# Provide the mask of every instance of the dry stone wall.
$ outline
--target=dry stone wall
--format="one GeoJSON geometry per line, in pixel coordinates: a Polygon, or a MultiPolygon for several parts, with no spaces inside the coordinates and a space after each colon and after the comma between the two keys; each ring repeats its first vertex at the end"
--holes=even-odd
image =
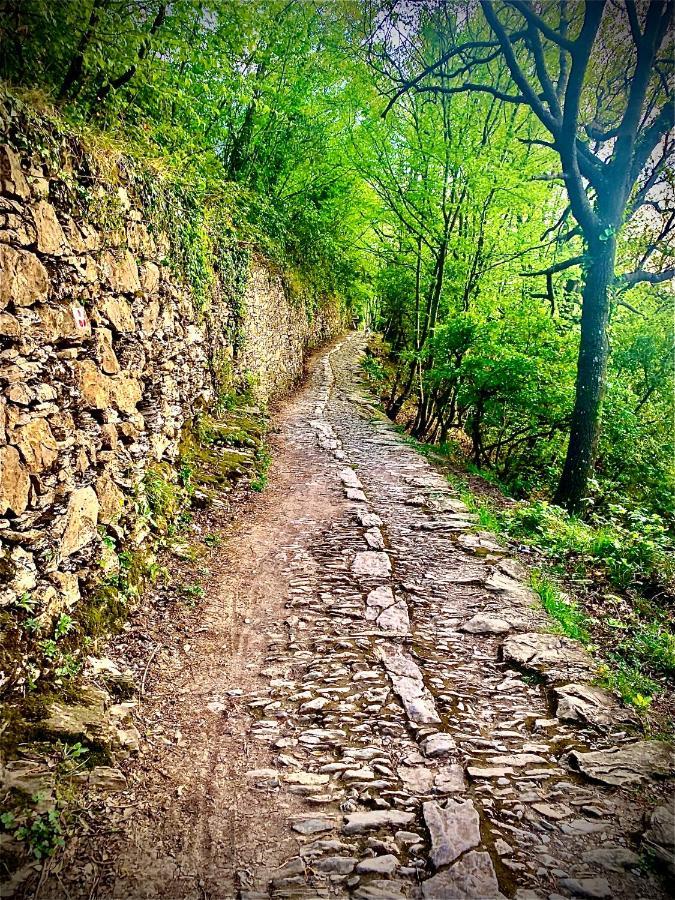
{"type": "MultiPolygon", "coordinates": [[[[158,228],[121,173],[117,184],[95,184],[94,167],[78,144],[51,160],[16,139],[16,124],[0,149],[0,616],[7,635],[11,631],[13,609],[28,609],[41,633],[48,636],[59,614],[73,611],[87,585],[99,578],[108,533],[118,544],[142,545],[149,528],[138,512],[139,490],[151,462],[176,461],[182,429],[202,404],[210,405],[223,387],[224,371],[231,381],[244,374],[264,401],[284,390],[301,374],[304,351],[339,331],[342,324],[337,304],[324,303],[310,321],[305,305],[290,299],[282,278],[261,259],[252,260],[241,303],[234,310],[230,292],[214,276],[206,309],[199,309],[190,286],[167,261],[171,254],[170,238],[158,228]],[[101,200],[97,208],[113,209],[111,226],[77,205],[79,193],[101,200]]],[[[25,683],[26,673],[17,670],[4,639],[0,643],[0,692],[25,683]]]]}

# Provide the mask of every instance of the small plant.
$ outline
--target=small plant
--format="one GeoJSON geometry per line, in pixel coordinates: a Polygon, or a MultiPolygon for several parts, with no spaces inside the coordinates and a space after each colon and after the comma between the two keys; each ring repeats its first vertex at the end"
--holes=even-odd
{"type": "Polygon", "coordinates": [[[89,753],[89,749],[80,742],[78,742],[71,745],[67,744],[62,744],[61,749],[63,760],[66,761],[75,760],[89,753]]]}
{"type": "Polygon", "coordinates": [[[531,585],[539,596],[543,606],[549,614],[556,622],[561,632],[570,637],[588,644],[589,636],[587,628],[587,618],[576,603],[562,594],[554,583],[540,572],[533,571],[531,575],[531,585]]]}
{"type": "Polygon", "coordinates": [[[54,640],[57,641],[66,636],[74,627],[74,621],[67,613],[62,613],[56,623],[54,635],[54,640]]]}
{"type": "Polygon", "coordinates": [[[599,680],[602,686],[619,693],[623,700],[640,711],[646,711],[652,703],[652,697],[661,690],[660,685],[652,679],[642,673],[640,669],[627,663],[615,654],[610,654],[611,665],[604,664],[599,667],[599,680]]]}
{"type": "Polygon", "coordinates": [[[184,584],[180,585],[180,590],[183,595],[194,600],[201,599],[204,595],[204,588],[198,582],[193,584],[184,584]]]}
{"type": "Polygon", "coordinates": [[[73,654],[67,653],[61,657],[60,664],[55,668],[55,673],[58,678],[73,678],[81,671],[82,665],[73,654]]]}
{"type": "Polygon", "coordinates": [[[203,540],[205,544],[209,547],[216,547],[218,546],[223,542],[220,536],[216,534],[207,534],[203,540]]]}
{"type": "Polygon", "coordinates": [[[619,644],[618,650],[629,659],[634,659],[649,664],[652,669],[663,673],[671,677],[675,676],[675,635],[658,622],[651,622],[639,626],[631,637],[619,644]]]}
{"type": "Polygon", "coordinates": [[[13,605],[26,612],[31,613],[37,604],[37,600],[28,593],[24,593],[18,598],[13,601],[13,605]]]}
{"type": "Polygon", "coordinates": [[[361,362],[361,366],[368,377],[374,382],[378,384],[386,380],[387,376],[384,368],[380,362],[372,356],[366,355],[361,362]]]}
{"type": "Polygon", "coordinates": [[[169,523],[173,521],[178,514],[181,504],[181,490],[174,482],[171,467],[166,464],[156,464],[149,467],[145,474],[143,483],[145,495],[151,518],[155,526],[161,531],[165,530],[169,523]]]}
{"type": "Polygon", "coordinates": [[[51,639],[46,639],[40,642],[40,647],[45,657],[49,660],[55,659],[59,654],[59,649],[55,640],[51,639]]]}
{"type": "Polygon", "coordinates": [[[256,474],[252,479],[250,483],[251,490],[258,492],[262,492],[267,486],[269,482],[268,471],[272,461],[271,455],[265,450],[261,450],[258,455],[257,464],[257,470],[256,474]]]}
{"type": "Polygon", "coordinates": [[[52,855],[60,848],[64,846],[59,812],[55,809],[48,812],[36,815],[31,822],[21,826],[15,830],[14,837],[18,840],[26,842],[30,850],[38,860],[52,855]]]}

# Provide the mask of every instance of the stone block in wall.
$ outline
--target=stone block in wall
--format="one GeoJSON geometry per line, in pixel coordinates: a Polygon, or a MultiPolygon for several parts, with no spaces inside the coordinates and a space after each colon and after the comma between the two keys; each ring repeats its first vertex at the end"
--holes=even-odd
{"type": "Polygon", "coordinates": [[[54,207],[45,200],[42,200],[30,207],[30,212],[37,235],[37,249],[39,253],[48,255],[59,256],[66,252],[68,245],[64,232],[57,217],[54,207]]]}
{"type": "Polygon", "coordinates": [[[117,294],[133,294],[141,290],[137,264],[133,256],[127,249],[114,254],[110,251],[104,251],[101,260],[102,269],[108,285],[117,294]]]}
{"type": "Polygon", "coordinates": [[[49,283],[47,271],[38,258],[34,254],[0,243],[0,309],[5,309],[11,301],[16,306],[30,306],[37,301],[45,298],[49,287],[49,283]]]}
{"type": "Polygon", "coordinates": [[[58,445],[47,421],[43,418],[35,418],[25,425],[14,430],[10,437],[11,444],[17,448],[30,473],[40,473],[51,466],[58,457],[58,445]]]}
{"type": "Polygon", "coordinates": [[[120,365],[113,348],[112,333],[108,328],[96,328],[94,334],[97,358],[102,371],[108,375],[118,374],[120,370],[120,365]]]}
{"type": "Polygon", "coordinates": [[[100,305],[101,310],[117,332],[121,334],[128,334],[133,333],[136,329],[136,325],[130,304],[124,297],[115,296],[105,298],[100,305]]]}
{"type": "Polygon", "coordinates": [[[22,464],[18,450],[10,446],[0,447],[0,514],[4,515],[9,512],[17,516],[22,514],[27,509],[31,484],[27,468],[22,464]]]}
{"type": "Polygon", "coordinates": [[[76,387],[85,406],[97,410],[106,410],[110,405],[110,377],[103,374],[92,360],[77,360],[73,367],[76,387]]]}
{"type": "Polygon", "coordinates": [[[6,312],[0,313],[0,337],[3,337],[15,340],[19,339],[22,333],[18,319],[14,316],[6,312]]]}
{"type": "Polygon", "coordinates": [[[21,167],[21,163],[19,155],[11,148],[6,145],[0,146],[0,188],[2,192],[23,199],[30,197],[30,189],[28,183],[21,167]]]}
{"type": "Polygon", "coordinates": [[[124,509],[124,495],[109,475],[105,474],[98,479],[95,486],[96,493],[99,504],[99,513],[98,518],[101,523],[106,525],[113,524],[119,521],[124,509]]]}
{"type": "Polygon", "coordinates": [[[68,502],[63,529],[58,548],[60,557],[65,558],[77,552],[85,547],[97,537],[97,527],[99,512],[99,500],[93,487],[87,486],[73,491],[68,502]]]}
{"type": "Polygon", "coordinates": [[[50,304],[40,304],[34,307],[37,318],[36,330],[43,341],[48,343],[79,342],[91,337],[91,324],[85,311],[78,303],[56,305],[50,304]]]}
{"type": "MultiPolygon", "coordinates": [[[[147,262],[140,268],[139,277],[142,290],[147,294],[154,294],[159,290],[160,282],[160,271],[158,266],[151,262],[147,262]]],[[[160,311],[157,308],[157,313],[160,311]]]]}

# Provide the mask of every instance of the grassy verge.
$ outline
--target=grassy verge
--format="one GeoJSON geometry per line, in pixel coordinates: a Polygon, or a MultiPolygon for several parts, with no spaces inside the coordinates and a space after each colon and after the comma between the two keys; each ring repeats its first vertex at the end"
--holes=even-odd
{"type": "Polygon", "coordinates": [[[494,482],[477,473],[459,471],[442,447],[426,445],[406,436],[406,440],[439,468],[477,519],[479,529],[492,532],[530,565],[532,586],[552,620],[553,629],[580,642],[600,660],[600,682],[642,713],[654,705],[659,709],[660,728],[672,730],[672,689],[675,678],[675,624],[672,613],[675,596],[675,560],[668,550],[668,539],[660,523],[643,520],[631,528],[620,522],[585,522],[541,500],[516,502],[504,495],[494,482]]]}

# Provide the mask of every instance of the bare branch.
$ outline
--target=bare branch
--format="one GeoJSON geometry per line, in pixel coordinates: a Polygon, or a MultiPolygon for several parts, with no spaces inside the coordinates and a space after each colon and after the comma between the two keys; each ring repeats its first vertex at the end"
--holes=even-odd
{"type": "Polygon", "coordinates": [[[531,5],[523,0],[506,0],[507,4],[518,10],[521,14],[530,24],[534,26],[549,40],[571,53],[574,51],[574,42],[570,40],[552,28],[539,16],[534,11],[531,5]]]}

